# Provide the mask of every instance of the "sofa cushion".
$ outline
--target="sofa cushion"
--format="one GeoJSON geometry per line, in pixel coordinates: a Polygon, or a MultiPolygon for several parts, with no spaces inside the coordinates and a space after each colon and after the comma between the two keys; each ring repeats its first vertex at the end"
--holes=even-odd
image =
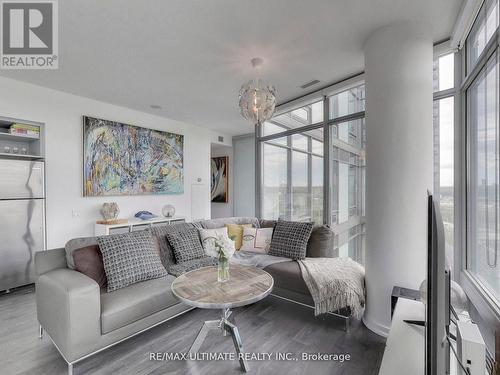
{"type": "Polygon", "coordinates": [[[250,228],[252,228],[252,224],[225,224],[225,228],[226,227],[228,232],[228,236],[234,243],[235,249],[238,250],[241,248],[242,244],[243,235],[243,231],[245,227],[250,228]]]}
{"type": "Polygon", "coordinates": [[[125,326],[178,303],[180,302],[174,297],[171,291],[171,284],[175,278],[171,274],[165,277],[139,282],[113,292],[101,294],[101,331],[104,334],[125,326]]]}
{"type": "Polygon", "coordinates": [[[296,260],[305,258],[306,254],[307,244],[312,231],[313,224],[309,222],[296,222],[279,220],[275,227],[268,254],[275,256],[285,257],[296,260]]]}
{"type": "Polygon", "coordinates": [[[220,218],[207,220],[203,220],[197,223],[203,228],[208,229],[220,228],[223,227],[227,224],[239,224],[237,225],[246,224],[250,224],[254,227],[259,228],[259,220],[254,217],[230,217],[228,218],[220,218]]]}
{"type": "Polygon", "coordinates": [[[178,276],[186,272],[197,269],[202,267],[211,266],[216,266],[218,262],[216,258],[208,256],[204,256],[204,257],[180,263],[169,265],[168,270],[169,274],[176,276],[178,276]]]}
{"type": "Polygon", "coordinates": [[[67,242],[65,246],[66,258],[68,268],[75,269],[75,265],[73,257],[73,251],[87,246],[94,245],[98,245],[97,237],[84,237],[82,238],[78,238],[72,239],[67,242]]]}
{"type": "Polygon", "coordinates": [[[274,287],[290,290],[294,292],[310,296],[309,290],[303,279],[299,264],[295,261],[290,261],[284,262],[275,263],[264,268],[264,270],[271,274],[274,280],[274,287]]]}
{"type": "Polygon", "coordinates": [[[332,231],[328,225],[315,225],[312,230],[311,235],[307,244],[306,257],[333,257],[333,241],[334,235],[332,231]]]}
{"type": "Polygon", "coordinates": [[[75,270],[82,273],[96,281],[99,285],[100,288],[107,288],[107,280],[102,259],[102,255],[98,245],[90,245],[73,251],[73,257],[75,265],[75,270]]]}
{"type": "Polygon", "coordinates": [[[204,257],[205,255],[199,236],[198,229],[194,228],[188,228],[174,232],[170,232],[166,233],[166,237],[171,247],[172,247],[176,263],[180,263],[204,257]]]}
{"type": "Polygon", "coordinates": [[[176,223],[178,224],[167,225],[169,224],[159,225],[154,225],[151,229],[152,233],[156,238],[160,247],[160,254],[161,260],[165,268],[169,269],[168,268],[171,264],[175,264],[175,259],[172,247],[171,246],[166,237],[166,234],[184,230],[188,228],[192,228],[194,227],[192,223],[176,223]]]}
{"type": "Polygon", "coordinates": [[[242,245],[240,249],[242,251],[246,251],[266,254],[269,250],[273,232],[273,228],[249,228],[245,227],[243,230],[243,238],[242,245]]]}
{"type": "Polygon", "coordinates": [[[157,246],[150,231],[145,229],[144,231],[134,232],[98,237],[98,242],[103,258],[104,267],[108,283],[107,291],[111,292],[141,281],[159,278],[167,275],[167,271],[162,264],[157,246]]]}

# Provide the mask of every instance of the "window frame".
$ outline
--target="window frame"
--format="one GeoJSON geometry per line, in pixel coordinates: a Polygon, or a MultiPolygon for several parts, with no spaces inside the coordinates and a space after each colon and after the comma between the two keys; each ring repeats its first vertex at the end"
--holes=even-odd
{"type": "MultiPolygon", "coordinates": [[[[304,152],[303,150],[293,148],[292,137],[296,134],[308,136],[308,171],[309,187],[312,188],[312,156],[323,158],[323,224],[330,225],[332,217],[331,202],[332,198],[330,190],[331,184],[331,164],[333,160],[330,153],[331,147],[336,145],[358,156],[356,182],[359,187],[364,186],[364,175],[362,170],[366,165],[359,157],[362,149],[365,144],[365,134],[363,128],[357,129],[356,137],[358,141],[355,145],[340,140],[334,133],[335,125],[357,120],[364,120],[365,116],[364,110],[331,119],[329,119],[330,109],[330,97],[337,94],[356,87],[365,83],[364,74],[360,74],[311,94],[304,98],[301,98],[277,107],[276,116],[292,111],[300,107],[323,101],[323,121],[295,128],[290,128],[282,132],[263,136],[264,124],[257,124],[255,129],[256,159],[256,195],[255,208],[256,216],[261,217],[263,209],[263,198],[262,194],[263,188],[263,148],[264,142],[288,149],[288,156],[287,160],[289,191],[291,187],[291,156],[294,150],[304,152]],[[312,136],[304,134],[312,130],[323,130],[323,154],[313,152],[312,145],[312,136]],[[272,141],[287,136],[287,144],[277,144],[272,141]]],[[[350,218],[359,221],[355,236],[359,237],[364,242],[365,228],[364,212],[361,208],[364,201],[364,194],[358,189],[356,199],[356,218],[350,218]]],[[[337,224],[339,228],[347,225],[353,220],[349,220],[345,223],[337,224]]],[[[290,195],[287,199],[290,205],[293,199],[290,195]]],[[[267,122],[277,125],[272,119],[267,122]]],[[[312,217],[314,213],[311,207],[310,212],[312,217]]],[[[349,161],[348,165],[353,164],[349,161]]]]}
{"type": "MultiPolygon", "coordinates": [[[[438,59],[442,56],[446,55],[450,53],[454,53],[454,84],[452,88],[441,90],[433,91],[433,105],[440,100],[453,97],[454,103],[454,200],[454,233],[453,264],[450,265],[452,278],[457,282],[460,278],[461,268],[462,264],[461,260],[462,242],[460,235],[463,230],[461,219],[462,215],[460,209],[463,195],[462,188],[462,177],[461,168],[462,164],[461,157],[462,144],[461,129],[461,116],[460,112],[461,106],[461,89],[462,57],[460,53],[450,47],[450,41],[445,41],[434,46],[434,59],[438,59]]],[[[433,189],[435,193],[439,191],[438,180],[434,179],[433,185],[433,189]]],[[[433,170],[434,175],[440,171],[433,170]]],[[[432,164],[436,167],[435,163],[432,164]]]]}
{"type": "MultiPolygon", "coordinates": [[[[471,179],[471,156],[472,148],[469,124],[471,112],[467,95],[469,89],[486,67],[488,62],[493,55],[500,53],[500,28],[497,24],[497,28],[476,60],[473,67],[469,70],[468,43],[470,32],[465,39],[464,46],[458,54],[460,67],[455,67],[459,90],[459,97],[455,104],[455,112],[457,117],[457,108],[459,119],[455,125],[456,149],[462,152],[455,152],[455,159],[458,163],[455,168],[456,197],[455,214],[455,267],[458,259],[459,282],[480,317],[480,326],[488,327],[486,331],[494,332],[494,327],[500,326],[500,300],[491,294],[467,268],[471,239],[470,228],[468,224],[469,216],[472,212],[471,201],[468,199],[471,179]]],[[[483,14],[479,11],[474,22],[483,14]]]]}

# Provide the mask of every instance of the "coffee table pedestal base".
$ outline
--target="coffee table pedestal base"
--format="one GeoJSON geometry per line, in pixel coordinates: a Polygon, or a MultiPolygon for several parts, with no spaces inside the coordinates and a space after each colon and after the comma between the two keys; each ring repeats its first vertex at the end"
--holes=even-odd
{"type": "Polygon", "coordinates": [[[217,320],[205,321],[201,328],[188,353],[196,353],[198,352],[208,333],[213,330],[221,330],[224,337],[229,333],[232,338],[240,364],[242,370],[246,372],[249,370],[248,362],[242,358],[243,349],[242,342],[238,329],[235,324],[228,320],[232,312],[227,308],[222,310],[221,319],[217,320]]]}

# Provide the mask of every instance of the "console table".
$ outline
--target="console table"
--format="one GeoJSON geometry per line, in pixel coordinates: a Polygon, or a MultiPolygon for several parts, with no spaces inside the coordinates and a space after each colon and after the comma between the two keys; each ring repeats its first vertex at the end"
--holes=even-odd
{"type": "Polygon", "coordinates": [[[187,221],[185,216],[174,216],[169,218],[165,217],[159,217],[148,220],[142,220],[134,217],[129,219],[126,223],[112,224],[95,224],[94,229],[94,235],[98,236],[123,233],[135,231],[144,230],[150,228],[155,225],[161,225],[178,223],[187,221]]]}

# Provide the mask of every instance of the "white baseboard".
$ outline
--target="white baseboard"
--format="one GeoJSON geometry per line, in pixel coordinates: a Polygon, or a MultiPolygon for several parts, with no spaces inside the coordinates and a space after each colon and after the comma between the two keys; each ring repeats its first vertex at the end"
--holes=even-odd
{"type": "Polygon", "coordinates": [[[365,326],[370,330],[380,336],[387,338],[390,330],[390,327],[371,321],[370,321],[365,317],[367,316],[363,316],[362,320],[365,326]]]}

